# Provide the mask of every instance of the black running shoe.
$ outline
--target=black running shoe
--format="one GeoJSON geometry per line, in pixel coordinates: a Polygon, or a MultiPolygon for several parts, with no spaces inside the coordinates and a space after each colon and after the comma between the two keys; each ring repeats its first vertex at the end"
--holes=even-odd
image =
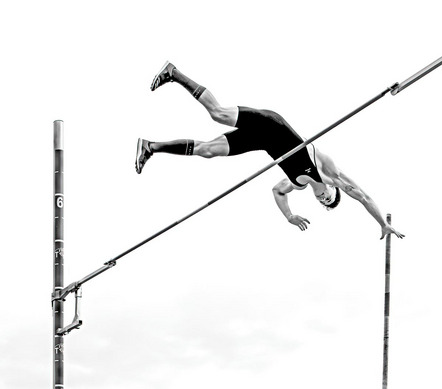
{"type": "Polygon", "coordinates": [[[153,91],[157,89],[159,87],[168,82],[172,82],[173,81],[172,77],[172,73],[175,68],[173,64],[168,61],[166,61],[166,62],[155,77],[151,85],[151,90],[153,91]]]}
{"type": "Polygon", "coordinates": [[[150,142],[146,140],[139,138],[138,140],[135,167],[138,174],[141,174],[143,168],[148,159],[153,155],[153,153],[150,147],[150,142]]]}

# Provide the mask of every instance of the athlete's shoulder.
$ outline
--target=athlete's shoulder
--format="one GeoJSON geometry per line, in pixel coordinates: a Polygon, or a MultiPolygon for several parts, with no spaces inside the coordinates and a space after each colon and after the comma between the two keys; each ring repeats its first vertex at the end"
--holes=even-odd
{"type": "Polygon", "coordinates": [[[315,158],[318,170],[323,174],[327,175],[331,178],[338,176],[340,171],[339,170],[332,158],[328,155],[319,150],[316,146],[315,149],[315,158]]]}

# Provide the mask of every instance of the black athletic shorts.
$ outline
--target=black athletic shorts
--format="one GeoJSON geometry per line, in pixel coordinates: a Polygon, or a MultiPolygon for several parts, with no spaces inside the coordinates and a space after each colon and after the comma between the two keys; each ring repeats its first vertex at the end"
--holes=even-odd
{"type": "MultiPolygon", "coordinates": [[[[264,150],[275,160],[279,158],[302,143],[303,139],[294,131],[281,115],[269,110],[261,110],[240,106],[235,130],[224,134],[226,137],[230,147],[229,156],[245,153],[251,151],[264,150]]],[[[292,183],[302,187],[296,180],[300,175],[308,175],[318,182],[322,182],[316,167],[312,162],[306,148],[304,147],[296,153],[279,164],[292,183]]]]}

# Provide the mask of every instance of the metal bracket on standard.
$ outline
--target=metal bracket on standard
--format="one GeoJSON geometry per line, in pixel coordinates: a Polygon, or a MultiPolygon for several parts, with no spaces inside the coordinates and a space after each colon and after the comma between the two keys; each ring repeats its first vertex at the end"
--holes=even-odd
{"type": "Polygon", "coordinates": [[[75,292],[81,287],[78,282],[74,282],[72,283],[66,287],[60,290],[55,291],[52,295],[52,303],[57,300],[61,300],[65,301],[66,298],[70,293],[75,292]]]}
{"type": "Polygon", "coordinates": [[[83,284],[93,278],[105,271],[115,266],[117,261],[113,260],[110,260],[101,268],[92,273],[78,281],[73,282],[66,287],[62,289],[57,290],[52,293],[52,299],[51,301],[53,306],[55,301],[65,301],[66,297],[71,293],[75,293],[75,315],[73,320],[71,324],[63,328],[59,328],[57,331],[57,335],[65,335],[74,329],[78,329],[82,324],[82,320],[80,320],[80,300],[79,300],[82,296],[82,284],[83,284]]]}
{"type": "Polygon", "coordinates": [[[75,290],[75,314],[73,320],[71,324],[65,327],[60,329],[57,331],[57,335],[66,335],[71,331],[74,329],[79,329],[79,328],[82,324],[82,320],[80,320],[80,298],[82,298],[82,290],[81,286],[76,289],[75,290]]]}

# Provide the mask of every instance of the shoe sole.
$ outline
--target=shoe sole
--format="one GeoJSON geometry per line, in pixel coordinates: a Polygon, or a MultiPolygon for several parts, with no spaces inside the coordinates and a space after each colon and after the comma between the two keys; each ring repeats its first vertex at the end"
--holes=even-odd
{"type": "Polygon", "coordinates": [[[151,86],[151,90],[153,91],[157,88],[153,89],[155,83],[157,79],[160,75],[167,67],[170,63],[171,62],[167,61],[166,62],[154,78],[152,83],[151,86]]]}
{"type": "Polygon", "coordinates": [[[142,168],[140,168],[139,163],[139,159],[142,154],[142,147],[143,143],[141,138],[139,138],[138,141],[137,145],[136,162],[136,170],[138,174],[142,174],[141,173],[142,168]]]}

